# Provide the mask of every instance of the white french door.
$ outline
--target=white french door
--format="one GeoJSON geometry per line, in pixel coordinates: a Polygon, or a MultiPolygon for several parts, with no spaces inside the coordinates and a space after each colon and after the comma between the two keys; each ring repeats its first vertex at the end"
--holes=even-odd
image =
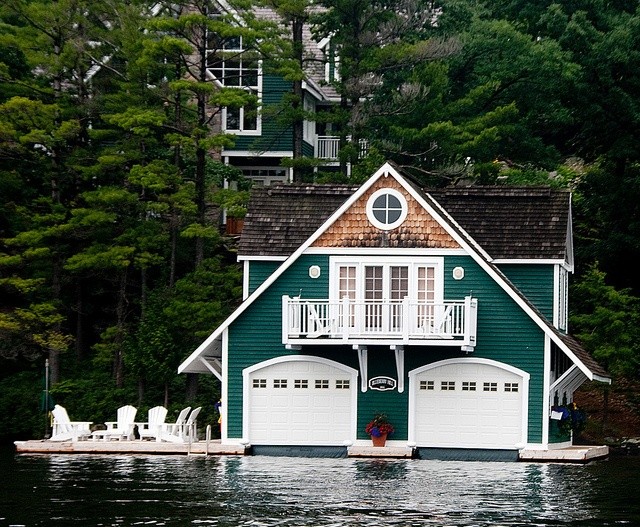
{"type": "Polygon", "coordinates": [[[400,258],[387,258],[388,262],[380,263],[371,259],[358,262],[337,257],[333,268],[332,293],[331,298],[340,304],[341,321],[348,320],[348,327],[356,329],[360,328],[367,334],[385,334],[402,332],[411,312],[411,327],[423,327],[427,324],[433,325],[434,311],[433,303],[442,300],[442,263],[436,259],[418,262],[400,258]],[[409,311],[405,299],[412,305],[409,311]]]}

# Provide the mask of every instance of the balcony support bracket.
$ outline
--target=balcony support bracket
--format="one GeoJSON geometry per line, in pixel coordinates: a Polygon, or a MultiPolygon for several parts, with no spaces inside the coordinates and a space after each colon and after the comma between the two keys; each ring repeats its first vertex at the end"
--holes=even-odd
{"type": "Polygon", "coordinates": [[[360,371],[361,383],[361,391],[366,393],[368,386],[368,353],[367,346],[358,345],[354,345],[353,349],[357,351],[360,371]]]}
{"type": "Polygon", "coordinates": [[[399,393],[402,393],[404,390],[404,346],[400,345],[393,345],[389,348],[395,352],[395,357],[397,373],[397,388],[399,393]]]}

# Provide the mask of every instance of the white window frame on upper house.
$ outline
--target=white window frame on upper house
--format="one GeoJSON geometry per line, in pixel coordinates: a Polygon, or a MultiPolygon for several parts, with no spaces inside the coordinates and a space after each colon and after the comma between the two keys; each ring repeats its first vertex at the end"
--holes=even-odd
{"type": "Polygon", "coordinates": [[[333,34],[322,39],[317,45],[318,49],[323,53],[324,61],[324,78],[325,82],[340,82],[340,57],[335,45],[331,42],[333,34]]]}
{"type": "Polygon", "coordinates": [[[258,136],[262,134],[261,127],[262,123],[261,112],[263,85],[262,59],[246,59],[246,63],[258,64],[255,70],[255,85],[244,83],[245,79],[251,80],[254,76],[248,73],[254,69],[245,67],[244,48],[241,36],[225,39],[222,52],[232,54],[229,58],[216,58],[212,66],[207,59],[207,69],[220,87],[235,88],[243,89],[256,95],[257,99],[255,122],[255,128],[247,127],[245,121],[245,107],[239,108],[237,118],[238,127],[229,126],[232,111],[225,106],[222,110],[222,130],[229,133],[247,136],[258,136]],[[235,83],[229,83],[229,79],[233,79],[235,83]],[[237,43],[234,47],[230,45],[237,43]]]}
{"type": "Polygon", "coordinates": [[[366,267],[382,267],[382,285],[384,300],[388,297],[393,289],[391,267],[408,267],[408,279],[407,296],[410,301],[424,301],[438,304],[444,302],[444,257],[432,257],[400,256],[394,257],[381,255],[375,256],[330,256],[329,298],[331,302],[343,300],[340,296],[340,280],[341,276],[340,269],[344,267],[355,267],[355,298],[350,299],[360,301],[365,300],[366,278],[366,267]],[[434,283],[432,299],[419,298],[418,292],[425,289],[418,286],[418,280],[424,280],[424,275],[420,276],[419,268],[433,268],[433,277],[434,283]]]}

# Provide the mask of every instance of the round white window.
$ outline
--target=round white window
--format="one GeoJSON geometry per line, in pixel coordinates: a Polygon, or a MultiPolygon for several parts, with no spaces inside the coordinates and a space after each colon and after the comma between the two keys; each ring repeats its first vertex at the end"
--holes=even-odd
{"type": "Polygon", "coordinates": [[[388,230],[394,229],[403,223],[406,218],[408,210],[406,199],[402,194],[394,189],[379,189],[368,199],[366,210],[369,221],[379,229],[388,230]]]}

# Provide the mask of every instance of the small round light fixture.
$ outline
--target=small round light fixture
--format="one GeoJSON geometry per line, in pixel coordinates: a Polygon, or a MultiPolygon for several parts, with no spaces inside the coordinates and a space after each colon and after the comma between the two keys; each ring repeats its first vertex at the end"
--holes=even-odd
{"type": "Polygon", "coordinates": [[[463,267],[455,267],[452,272],[452,275],[455,280],[460,280],[464,278],[464,276],[465,272],[463,267]]]}
{"type": "Polygon", "coordinates": [[[309,277],[313,279],[315,279],[319,278],[321,274],[321,270],[320,266],[316,265],[314,265],[309,267],[309,277]]]}

